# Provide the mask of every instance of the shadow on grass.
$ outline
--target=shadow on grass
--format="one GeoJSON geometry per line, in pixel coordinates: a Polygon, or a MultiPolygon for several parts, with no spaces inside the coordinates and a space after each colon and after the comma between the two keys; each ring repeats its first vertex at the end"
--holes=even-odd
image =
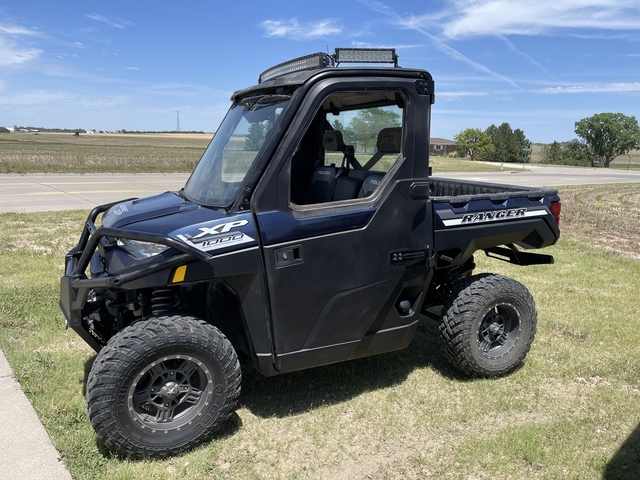
{"type": "Polygon", "coordinates": [[[603,474],[603,478],[607,480],[627,480],[638,479],[640,475],[640,424],[639,424],[608,463],[603,474]]]}
{"type": "Polygon", "coordinates": [[[423,317],[412,342],[405,350],[330,365],[268,378],[263,376],[249,366],[243,366],[243,382],[239,406],[247,408],[254,414],[263,418],[291,416],[320,407],[344,402],[363,393],[393,386],[404,382],[411,372],[420,368],[433,368],[443,376],[460,381],[469,381],[469,378],[461,374],[450,365],[442,354],[438,345],[438,330],[436,322],[423,317]]]}
{"type": "MultiPolygon", "coordinates": [[[[410,373],[419,368],[432,368],[442,376],[461,382],[474,381],[455,370],[447,361],[438,347],[438,326],[436,321],[422,317],[412,343],[405,349],[399,351],[286,374],[274,377],[265,377],[248,365],[243,365],[243,377],[241,394],[238,406],[247,408],[254,414],[263,418],[276,417],[280,418],[294,415],[327,405],[342,403],[364,393],[394,386],[403,383],[410,373]]],[[[213,439],[220,439],[233,435],[241,426],[241,419],[235,412],[232,419],[224,425],[213,439]]],[[[83,393],[86,394],[86,383],[96,356],[92,356],[84,365],[83,393]]],[[[97,437],[96,444],[99,451],[104,458],[114,457],[97,437]]]]}

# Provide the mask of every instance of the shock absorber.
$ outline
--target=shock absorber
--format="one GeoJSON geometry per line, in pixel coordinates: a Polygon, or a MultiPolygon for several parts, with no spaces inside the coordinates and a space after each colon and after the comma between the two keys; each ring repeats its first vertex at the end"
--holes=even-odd
{"type": "Polygon", "coordinates": [[[180,306],[180,302],[174,289],[168,288],[157,289],[152,292],[151,297],[151,308],[153,316],[160,316],[180,306]]]}

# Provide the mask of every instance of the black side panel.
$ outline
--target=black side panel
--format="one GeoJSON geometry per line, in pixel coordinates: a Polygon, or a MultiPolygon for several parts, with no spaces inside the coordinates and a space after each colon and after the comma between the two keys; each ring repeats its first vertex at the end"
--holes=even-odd
{"type": "MultiPolygon", "coordinates": [[[[220,321],[229,322],[244,322],[245,326],[235,326],[229,330],[238,331],[246,331],[249,336],[248,340],[256,356],[268,359],[270,364],[272,350],[268,311],[266,301],[266,289],[261,265],[262,261],[259,248],[255,247],[239,252],[214,257],[211,261],[216,278],[223,281],[232,291],[242,308],[238,315],[220,321]]],[[[209,301],[220,300],[224,295],[229,296],[228,292],[223,295],[225,289],[217,289],[209,297],[209,301]]],[[[209,305],[209,311],[216,310],[213,305],[209,305]]]]}
{"type": "MultiPolygon", "coordinates": [[[[366,346],[378,353],[404,347],[412,337],[419,310],[418,304],[427,285],[427,260],[430,256],[429,239],[431,219],[425,202],[409,200],[409,181],[397,183],[371,220],[364,228],[318,237],[296,239],[286,243],[265,247],[265,258],[273,316],[274,341],[281,373],[370,354],[366,346]],[[289,266],[278,266],[278,253],[289,251],[294,247],[298,249],[301,261],[289,266]],[[406,252],[419,251],[419,258],[405,262],[392,260],[394,252],[406,252]],[[382,336],[373,343],[370,337],[388,329],[395,329],[392,335],[382,336]],[[398,304],[406,299],[414,308],[409,311],[401,311],[398,304]]],[[[338,214],[326,217],[327,229],[332,221],[340,221],[338,214]]]]}
{"type": "Polygon", "coordinates": [[[551,229],[544,218],[514,220],[506,222],[486,223],[476,224],[472,226],[454,228],[445,230],[436,230],[435,235],[435,246],[438,256],[438,267],[461,265],[477,250],[502,245],[514,244],[526,248],[541,248],[552,245],[557,241],[557,237],[551,229]]]}

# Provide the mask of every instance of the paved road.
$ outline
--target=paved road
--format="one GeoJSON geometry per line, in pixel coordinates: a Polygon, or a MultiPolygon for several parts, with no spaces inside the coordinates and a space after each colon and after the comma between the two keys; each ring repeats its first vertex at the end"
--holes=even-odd
{"type": "Polygon", "coordinates": [[[640,182],[640,171],[596,168],[579,168],[526,165],[526,171],[521,170],[523,165],[505,164],[505,167],[516,168],[517,172],[497,172],[475,173],[441,174],[442,177],[482,181],[498,183],[506,183],[524,186],[541,187],[575,185],[640,182]]]}
{"type": "Polygon", "coordinates": [[[190,175],[186,174],[30,174],[23,175],[2,174],[0,178],[0,213],[11,212],[27,213],[42,211],[54,211],[84,209],[88,210],[98,205],[132,197],[144,197],[170,190],[180,190],[190,175]]]}
{"type": "MultiPolygon", "coordinates": [[[[97,205],[132,197],[143,197],[170,190],[177,190],[184,186],[189,174],[70,174],[60,175],[29,174],[23,175],[1,174],[0,179],[0,213],[9,212],[21,212],[54,211],[80,209],[90,209],[97,205]]],[[[535,187],[568,185],[640,182],[640,171],[527,166],[527,171],[505,172],[441,174],[442,177],[498,183],[503,183],[535,187]]],[[[517,165],[504,165],[519,168],[517,165]]]]}

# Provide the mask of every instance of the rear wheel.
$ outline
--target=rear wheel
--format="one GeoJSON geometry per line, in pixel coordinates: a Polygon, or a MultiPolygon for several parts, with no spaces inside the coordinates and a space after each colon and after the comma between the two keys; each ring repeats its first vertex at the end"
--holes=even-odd
{"type": "Polygon", "coordinates": [[[532,296],[522,284],[510,278],[492,274],[481,274],[466,279],[460,282],[452,293],[444,308],[440,326],[440,345],[445,355],[457,369],[469,375],[485,377],[495,377],[505,375],[512,371],[522,362],[529,351],[536,332],[537,314],[532,296]]]}
{"type": "Polygon", "coordinates": [[[97,356],[88,378],[86,398],[91,422],[98,436],[108,449],[117,455],[131,458],[160,457],[180,452],[207,441],[232,416],[240,392],[241,376],[240,365],[232,345],[218,329],[195,317],[174,316],[148,319],[137,323],[116,334],[97,356]]]}

